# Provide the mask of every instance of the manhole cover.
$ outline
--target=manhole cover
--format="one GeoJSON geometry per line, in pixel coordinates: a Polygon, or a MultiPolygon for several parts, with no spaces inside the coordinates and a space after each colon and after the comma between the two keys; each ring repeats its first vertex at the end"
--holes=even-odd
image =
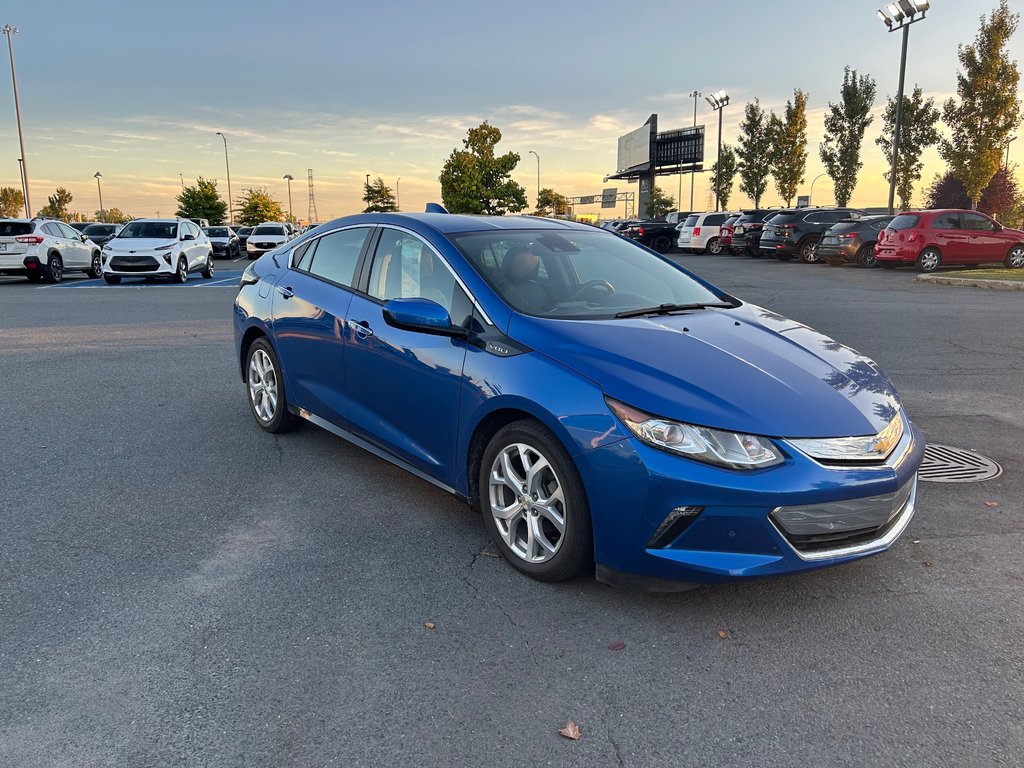
{"type": "Polygon", "coordinates": [[[923,481],[954,483],[963,483],[978,482],[998,477],[1002,472],[1000,465],[988,458],[975,452],[943,445],[930,444],[925,447],[925,455],[919,471],[919,479],[923,481]]]}

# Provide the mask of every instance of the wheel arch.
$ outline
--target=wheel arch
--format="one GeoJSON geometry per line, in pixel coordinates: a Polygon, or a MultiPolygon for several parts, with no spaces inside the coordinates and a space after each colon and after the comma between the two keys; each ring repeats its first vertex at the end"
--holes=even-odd
{"type": "Polygon", "coordinates": [[[242,336],[239,346],[240,353],[238,362],[240,375],[244,383],[246,377],[245,362],[252,344],[259,338],[267,338],[269,344],[269,337],[263,328],[254,325],[245,330],[242,336]]]}

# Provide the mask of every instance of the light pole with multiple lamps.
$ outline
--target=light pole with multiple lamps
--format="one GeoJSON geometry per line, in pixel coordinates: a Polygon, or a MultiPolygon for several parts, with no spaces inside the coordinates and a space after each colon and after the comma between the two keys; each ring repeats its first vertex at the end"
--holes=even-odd
{"type": "Polygon", "coordinates": [[[95,180],[96,179],[97,183],[99,202],[99,211],[100,215],[106,218],[105,213],[105,209],[103,205],[102,195],[101,180],[102,176],[101,172],[97,171],[94,175],[95,180]]]}
{"type": "MultiPolygon", "coordinates": [[[[699,91],[695,90],[689,94],[694,100],[694,111],[693,126],[696,127],[697,123],[697,114],[698,100],[702,95],[699,91]]],[[[695,171],[691,171],[691,179],[690,210],[692,211],[694,207],[694,197],[695,171]]]]}
{"type": "Polygon", "coordinates": [[[537,205],[538,211],[540,207],[539,203],[540,185],[540,157],[538,153],[532,150],[528,152],[536,157],[537,171],[537,205]]]}
{"type": "Polygon", "coordinates": [[[902,30],[902,46],[897,98],[897,107],[891,154],[890,182],[888,202],[889,215],[895,214],[895,197],[897,180],[896,176],[901,136],[905,76],[909,30],[910,25],[925,18],[930,5],[929,0],[899,0],[888,4],[884,10],[877,10],[877,16],[886,26],[890,32],[902,30]]]}
{"type": "Polygon", "coordinates": [[[21,155],[20,159],[23,184],[24,204],[27,219],[31,217],[31,208],[25,149],[20,110],[20,103],[13,54],[12,37],[18,33],[18,29],[6,23],[0,30],[7,38],[14,96],[16,117],[21,155]]]}
{"type": "Polygon", "coordinates": [[[228,148],[226,138],[223,132],[218,131],[216,135],[220,135],[223,141],[224,147],[226,170],[227,175],[228,193],[229,198],[228,203],[229,226],[233,224],[233,205],[231,188],[230,165],[229,167],[228,148]]]}
{"type": "Polygon", "coordinates": [[[294,219],[292,211],[292,203],[291,182],[294,177],[290,174],[285,174],[282,178],[287,181],[288,194],[289,208],[289,222],[294,224],[294,219]]]}
{"type": "MultiPolygon", "coordinates": [[[[720,171],[720,167],[722,144],[722,135],[723,113],[724,107],[729,104],[730,99],[727,93],[723,90],[719,90],[705,98],[711,106],[713,110],[718,112],[719,119],[718,134],[718,145],[716,167],[716,175],[720,171]]],[[[715,210],[719,211],[720,185],[716,177],[715,190],[715,210]]]]}

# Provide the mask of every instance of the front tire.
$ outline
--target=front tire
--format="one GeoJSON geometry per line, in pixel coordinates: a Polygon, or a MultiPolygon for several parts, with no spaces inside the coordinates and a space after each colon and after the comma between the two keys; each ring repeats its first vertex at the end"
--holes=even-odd
{"type": "Polygon", "coordinates": [[[478,481],[480,504],[486,527],[499,552],[516,569],[535,579],[550,582],[563,581],[580,574],[591,565],[593,557],[592,522],[584,488],[573,461],[559,441],[543,426],[531,419],[508,424],[492,438],[483,454],[478,481]]]}
{"type": "Polygon", "coordinates": [[[246,362],[246,385],[250,410],[258,425],[266,431],[275,434],[291,431],[300,423],[298,417],[288,411],[284,381],[279,360],[271,344],[264,336],[253,342],[247,353],[246,362]]]}
{"type": "Polygon", "coordinates": [[[177,267],[172,277],[172,281],[178,284],[183,284],[187,282],[188,276],[187,262],[184,257],[180,257],[177,263],[177,267]]]}
{"type": "Polygon", "coordinates": [[[200,275],[205,279],[211,279],[214,277],[215,271],[212,252],[208,255],[206,264],[200,275]]]}
{"type": "Polygon", "coordinates": [[[92,257],[90,270],[88,272],[89,276],[95,279],[101,278],[103,274],[102,269],[101,257],[99,252],[95,252],[92,257]]]}
{"type": "Polygon", "coordinates": [[[46,267],[43,272],[43,281],[53,284],[61,282],[63,275],[63,263],[61,257],[57,254],[52,254],[49,259],[46,267]]]}
{"type": "Polygon", "coordinates": [[[916,263],[917,270],[922,273],[931,273],[936,271],[941,264],[941,254],[936,248],[926,248],[919,256],[916,263]]]}
{"type": "Polygon", "coordinates": [[[664,236],[660,236],[655,238],[651,245],[652,249],[661,254],[667,253],[672,248],[672,243],[670,238],[664,236]]]}
{"type": "Polygon", "coordinates": [[[1009,269],[1017,269],[1024,268],[1024,244],[1019,244],[1012,247],[1009,251],[1004,261],[1004,266],[1009,269]]]}

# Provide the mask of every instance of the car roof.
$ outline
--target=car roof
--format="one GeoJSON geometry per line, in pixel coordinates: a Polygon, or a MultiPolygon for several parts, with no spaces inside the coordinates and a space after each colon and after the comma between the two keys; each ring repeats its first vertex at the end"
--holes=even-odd
{"type": "Polygon", "coordinates": [[[416,223],[429,227],[443,234],[448,234],[502,230],[536,230],[540,229],[561,230],[596,231],[600,229],[589,225],[558,219],[522,215],[498,216],[472,215],[437,213],[382,213],[378,214],[359,214],[336,220],[330,224],[393,224],[398,225],[416,223]]]}

